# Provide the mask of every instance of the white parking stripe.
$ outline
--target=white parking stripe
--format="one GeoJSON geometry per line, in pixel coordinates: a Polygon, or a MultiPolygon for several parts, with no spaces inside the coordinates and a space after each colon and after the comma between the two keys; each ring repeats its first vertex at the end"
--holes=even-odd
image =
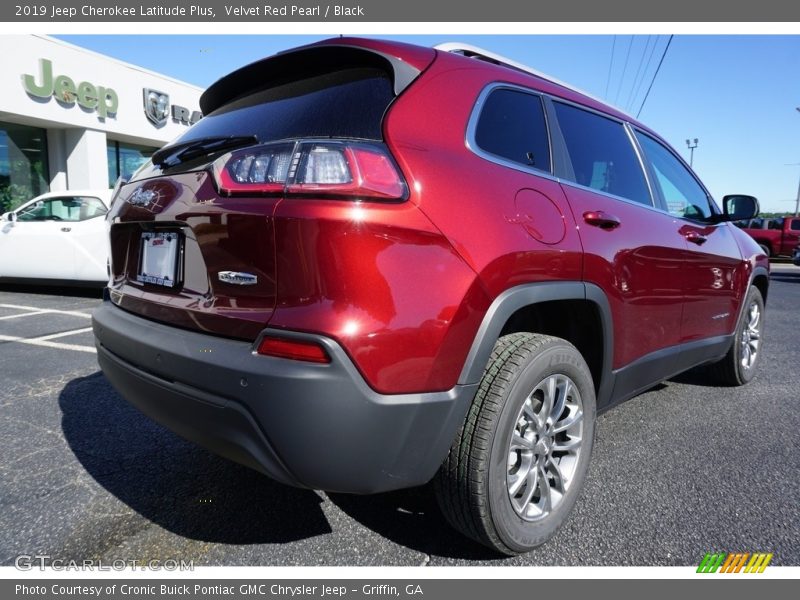
{"type": "Polygon", "coordinates": [[[43,310],[38,310],[34,312],[26,312],[12,315],[0,316],[0,320],[5,320],[14,319],[22,317],[38,315],[45,314],[49,311],[43,310]]]}
{"type": "Polygon", "coordinates": [[[91,331],[91,328],[85,328],[41,336],[33,338],[26,338],[15,336],[0,335],[0,341],[26,344],[31,345],[49,347],[58,349],[69,350],[91,353],[96,353],[95,347],[55,342],[50,340],[57,338],[83,333],[91,331]]]}
{"type": "Polygon", "coordinates": [[[32,340],[41,341],[53,339],[72,335],[92,331],[92,327],[85,328],[63,332],[56,333],[38,337],[34,338],[26,338],[32,340]]]}
{"type": "MultiPolygon", "coordinates": [[[[6,308],[30,311],[35,311],[40,314],[45,313],[61,314],[86,318],[91,318],[91,314],[77,311],[67,311],[55,309],[49,309],[38,307],[8,304],[0,304],[0,308],[6,308]]],[[[12,315],[15,316],[22,316],[20,315],[12,315]]]]}

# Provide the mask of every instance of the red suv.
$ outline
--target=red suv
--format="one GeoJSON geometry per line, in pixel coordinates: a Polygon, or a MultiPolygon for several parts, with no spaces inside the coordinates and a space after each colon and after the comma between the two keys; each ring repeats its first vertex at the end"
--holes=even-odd
{"type": "Polygon", "coordinates": [[[375,40],[338,38],[272,56],[233,72],[212,85],[200,99],[205,117],[120,187],[111,211],[111,276],[105,300],[93,316],[100,366],[126,400],[184,437],[290,485],[362,495],[434,482],[442,512],[457,530],[505,554],[523,553],[549,539],[566,519],[585,480],[599,413],[682,371],[707,362],[724,384],[743,385],[753,377],[760,355],[769,262],[753,240],[728,222],[756,215],[758,203],[750,196],[726,196],[722,212],[683,160],[653,132],[628,116],[563,84],[478,49],[450,46],[433,49],[375,40]]]}

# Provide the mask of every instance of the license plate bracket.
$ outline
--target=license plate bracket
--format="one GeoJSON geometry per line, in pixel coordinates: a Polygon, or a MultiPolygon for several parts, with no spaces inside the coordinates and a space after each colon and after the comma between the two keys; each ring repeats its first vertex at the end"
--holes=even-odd
{"type": "Polygon", "coordinates": [[[136,278],[138,282],[170,288],[174,288],[178,285],[180,272],[180,260],[182,244],[182,239],[180,233],[175,231],[146,231],[141,233],[139,266],[136,278]]]}

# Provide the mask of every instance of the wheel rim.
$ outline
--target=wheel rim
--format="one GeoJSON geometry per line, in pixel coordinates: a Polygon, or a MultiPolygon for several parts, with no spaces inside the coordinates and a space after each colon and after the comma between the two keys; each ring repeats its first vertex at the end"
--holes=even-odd
{"type": "Polygon", "coordinates": [[[761,317],[761,310],[758,302],[753,301],[750,305],[747,312],[740,342],[741,353],[741,366],[746,369],[751,369],[754,365],[757,359],[760,345],[761,317]]]}
{"type": "Polygon", "coordinates": [[[507,474],[506,478],[508,495],[515,512],[525,520],[532,521],[543,519],[559,505],[568,491],[577,469],[583,440],[583,407],[581,397],[576,385],[567,375],[553,374],[542,380],[526,398],[517,416],[508,451],[507,474]]]}

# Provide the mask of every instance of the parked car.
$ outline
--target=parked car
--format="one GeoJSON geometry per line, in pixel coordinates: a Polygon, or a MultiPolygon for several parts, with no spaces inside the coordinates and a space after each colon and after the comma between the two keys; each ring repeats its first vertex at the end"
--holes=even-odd
{"type": "Polygon", "coordinates": [[[121,190],[111,210],[112,273],[106,299],[93,316],[99,364],[112,384],[130,403],[184,437],[290,485],[366,495],[433,482],[442,513],[462,533],[505,554],[523,553],[549,540],[568,517],[585,480],[599,413],[693,366],[713,363],[710,374],[729,386],[751,381],[760,359],[769,264],[756,242],[728,222],[757,215],[757,200],[749,196],[726,196],[721,211],[689,167],[656,133],[619,111],[538,73],[476,48],[448,46],[431,49],[387,41],[338,38],[269,57],[226,75],[200,98],[204,119],[158,153],[121,190]]]}
{"type": "Polygon", "coordinates": [[[777,218],[759,218],[740,221],[735,224],[741,228],[757,242],[767,256],[791,256],[795,247],[800,241],[800,217],[779,217],[777,218]]]}
{"type": "Polygon", "coordinates": [[[46,193],[36,197],[14,210],[3,214],[0,221],[0,278],[8,280],[42,280],[46,281],[104,283],[108,281],[108,230],[104,218],[108,210],[111,191],[107,190],[73,190],[46,193]]]}

